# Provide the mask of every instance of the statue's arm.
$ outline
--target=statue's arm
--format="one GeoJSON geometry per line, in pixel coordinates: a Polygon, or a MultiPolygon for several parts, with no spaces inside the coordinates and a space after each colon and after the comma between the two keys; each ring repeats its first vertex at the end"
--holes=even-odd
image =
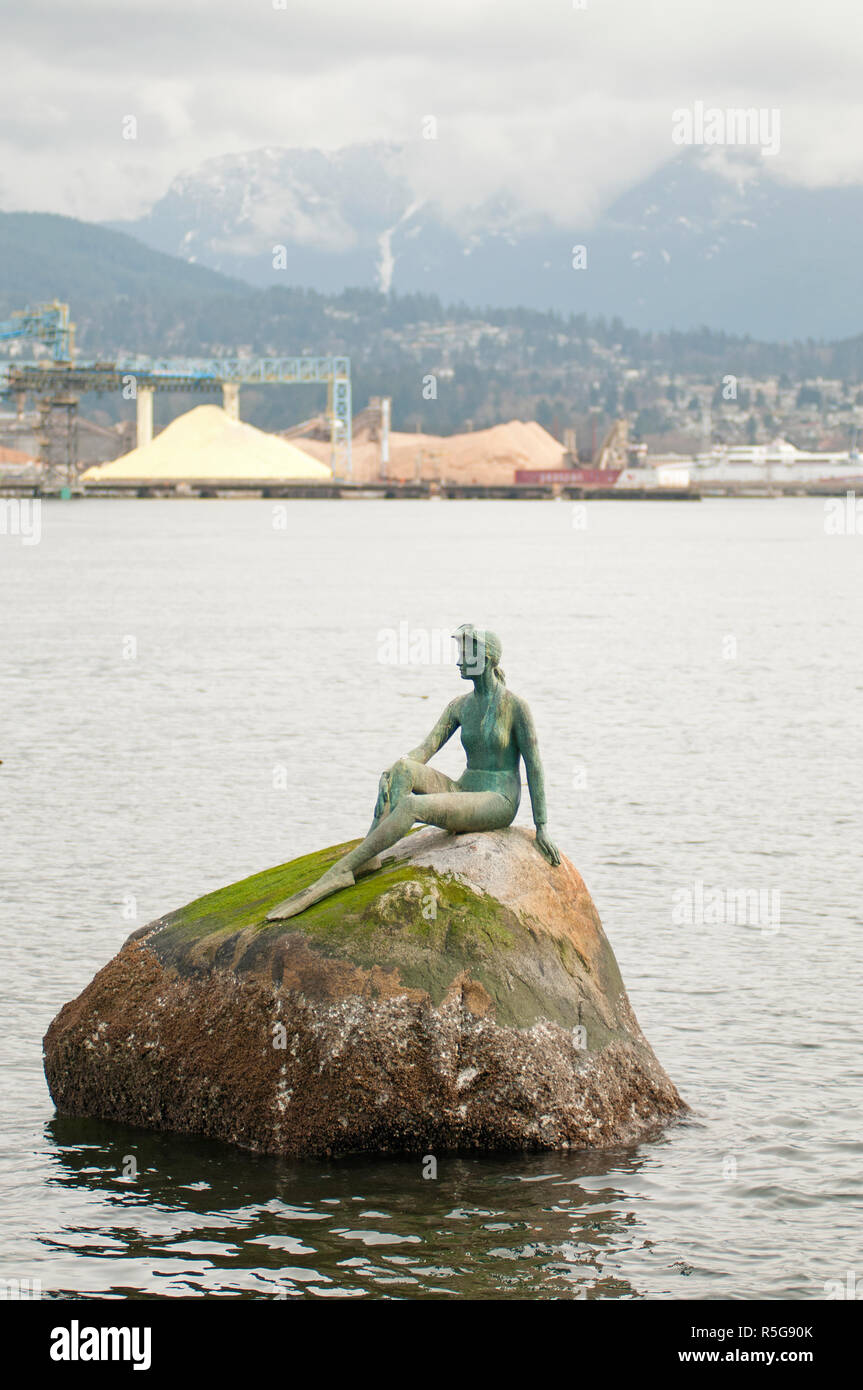
{"type": "Polygon", "coordinates": [[[455,699],[448,705],[427,737],[414,749],[407,755],[409,759],[425,764],[449,739],[461,723],[459,711],[460,705],[460,699],[455,699]]]}
{"type": "Polygon", "coordinates": [[[515,727],[519,750],[525,765],[538,847],[552,865],[560,864],[560,856],[556,847],[547,834],[547,809],[545,791],[544,775],[535,728],[530,710],[525,701],[519,701],[515,727]]]}

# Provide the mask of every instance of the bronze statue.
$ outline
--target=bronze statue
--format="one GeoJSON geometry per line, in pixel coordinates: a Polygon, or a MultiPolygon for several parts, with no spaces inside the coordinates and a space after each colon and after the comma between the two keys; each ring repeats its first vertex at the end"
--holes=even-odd
{"type": "Polygon", "coordinates": [[[354,883],[358,872],[371,872],[380,866],[379,854],[407,834],[415,822],[434,825],[455,833],[495,830],[510,825],[517,814],[521,793],[520,760],[524,760],[539,850],[552,865],[560,864],[560,854],[547,834],[544,778],[533,721],[526,702],[508,691],[500,665],[502,644],[496,634],[465,624],[453,635],[457,644],[457,664],[462,679],[473,681],[473,691],[450,702],[426,740],[382,774],[371,828],[363,841],[308,887],[270,911],[267,921],[293,917],[319,900],[354,883]],[[428,766],[429,760],[459,728],[468,766],[457,782],[428,766]]]}

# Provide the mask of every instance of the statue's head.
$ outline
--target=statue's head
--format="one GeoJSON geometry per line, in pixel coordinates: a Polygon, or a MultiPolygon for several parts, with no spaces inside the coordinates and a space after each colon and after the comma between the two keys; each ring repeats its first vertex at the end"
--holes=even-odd
{"type": "Polygon", "coordinates": [[[456,662],[462,679],[475,679],[484,673],[489,667],[500,682],[504,684],[504,677],[499,665],[502,654],[502,645],[499,637],[493,631],[477,629],[473,624],[463,624],[452,634],[457,648],[456,662]]]}

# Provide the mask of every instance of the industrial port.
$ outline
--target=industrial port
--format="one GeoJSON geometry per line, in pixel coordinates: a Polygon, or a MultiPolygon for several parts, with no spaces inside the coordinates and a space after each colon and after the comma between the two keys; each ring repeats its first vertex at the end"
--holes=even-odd
{"type": "Polygon", "coordinates": [[[695,454],[651,453],[645,443],[632,441],[627,417],[615,418],[601,440],[593,439],[586,458],[569,426],[560,440],[536,421],[513,421],[461,433],[442,435],[394,430],[389,397],[374,397],[354,416],[350,358],[343,355],[263,356],[84,359],[78,352],[68,305],[55,301],[19,311],[0,325],[0,340],[12,349],[0,362],[0,494],[37,496],[318,497],[578,498],[696,500],[706,496],[831,495],[863,485],[863,462],[855,449],[807,452],[778,437],[771,444],[715,445],[695,454]],[[297,384],[326,387],[326,403],[320,414],[276,432],[260,430],[241,420],[242,387],[297,384]],[[112,431],[80,419],[80,397],[96,393],[128,401],[128,420],[112,431]],[[188,395],[195,404],[156,434],[153,403],[159,395],[188,395]],[[101,459],[90,461],[81,443],[83,431],[102,433],[101,459]]]}

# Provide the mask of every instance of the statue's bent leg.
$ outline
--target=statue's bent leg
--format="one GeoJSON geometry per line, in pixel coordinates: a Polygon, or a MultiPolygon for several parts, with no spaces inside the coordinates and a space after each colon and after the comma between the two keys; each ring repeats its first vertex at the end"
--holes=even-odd
{"type": "Polygon", "coordinates": [[[476,792],[458,791],[451,793],[417,796],[417,820],[440,827],[454,833],[468,833],[474,831],[487,831],[508,827],[515,817],[517,807],[506,797],[494,791],[476,792]]]}
{"type": "Polygon", "coordinates": [[[377,856],[404,836],[415,822],[435,825],[455,833],[502,828],[512,823],[516,809],[507,798],[496,792],[466,792],[458,790],[427,793],[409,792],[388,816],[366,836],[365,840],[334,866],[347,868],[354,872],[368,859],[377,856]]]}
{"type": "MultiPolygon", "coordinates": [[[[375,812],[368,834],[372,833],[381,823],[385,817],[394,811],[407,794],[415,791],[423,794],[457,792],[458,784],[445,774],[413,759],[405,758],[398,760],[389,771],[382,775],[375,812]]],[[[356,867],[355,871],[364,875],[380,869],[380,859],[376,854],[356,867]]]]}
{"type": "Polygon", "coordinates": [[[445,774],[413,759],[403,758],[398,760],[388,772],[382,775],[378,799],[369,833],[379,825],[386,815],[390,814],[404,797],[412,791],[425,794],[458,791],[457,783],[445,774]]]}

